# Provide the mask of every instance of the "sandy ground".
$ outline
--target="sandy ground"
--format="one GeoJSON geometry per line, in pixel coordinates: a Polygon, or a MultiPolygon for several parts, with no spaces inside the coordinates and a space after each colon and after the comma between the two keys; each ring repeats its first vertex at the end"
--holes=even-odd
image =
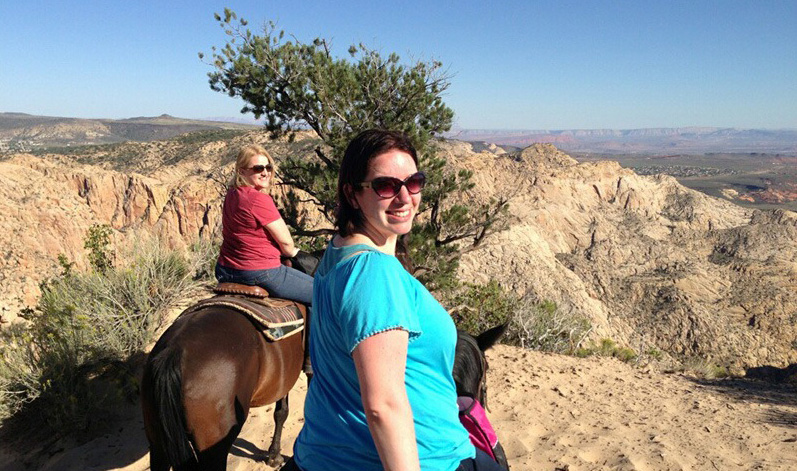
{"type": "MultiPolygon", "coordinates": [[[[607,357],[582,359],[527,351],[500,345],[489,352],[488,402],[489,414],[507,453],[512,471],[657,470],[797,470],[797,388],[743,380],[704,381],[677,374],[668,374],[638,368],[607,357]]],[[[18,456],[8,450],[0,453],[0,469],[14,471],[29,469],[60,470],[110,470],[138,471],[149,469],[147,446],[137,405],[126,412],[129,420],[107,435],[76,448],[63,445],[18,456]]],[[[272,406],[252,410],[228,460],[228,470],[244,471],[273,469],[257,458],[267,448],[273,428],[272,406]]],[[[291,411],[282,440],[283,454],[292,455],[292,444],[300,426],[306,383],[302,375],[291,396],[291,411]]]]}

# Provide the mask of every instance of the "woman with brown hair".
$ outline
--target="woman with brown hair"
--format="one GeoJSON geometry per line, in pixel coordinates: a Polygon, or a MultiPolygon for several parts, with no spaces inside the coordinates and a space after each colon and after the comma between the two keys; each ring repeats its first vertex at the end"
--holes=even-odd
{"type": "Polygon", "coordinates": [[[314,313],[310,321],[310,352],[314,373],[305,401],[304,425],[294,445],[294,457],[282,470],[320,471],[377,470],[406,471],[485,471],[500,470],[494,460],[472,445],[467,432],[459,421],[456,389],[452,374],[457,334],[452,318],[421,283],[406,271],[396,256],[398,239],[411,230],[427,177],[418,168],[417,152],[407,136],[399,132],[372,130],[362,132],[350,142],[341,163],[338,184],[337,234],[331,240],[315,274],[314,313]]]}

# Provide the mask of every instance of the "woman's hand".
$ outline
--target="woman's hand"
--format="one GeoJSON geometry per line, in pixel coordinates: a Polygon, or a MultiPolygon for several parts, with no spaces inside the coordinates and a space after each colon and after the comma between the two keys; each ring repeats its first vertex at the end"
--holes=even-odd
{"type": "Polygon", "coordinates": [[[385,471],[416,471],[420,469],[412,412],[406,392],[405,383],[405,373],[409,333],[403,330],[396,329],[374,335],[362,341],[352,352],[359,381],[364,409],[369,427],[385,471]]]}

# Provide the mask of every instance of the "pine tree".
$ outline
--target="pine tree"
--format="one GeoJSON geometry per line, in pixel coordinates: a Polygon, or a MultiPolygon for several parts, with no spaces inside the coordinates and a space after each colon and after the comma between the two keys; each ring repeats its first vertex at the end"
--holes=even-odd
{"type": "Polygon", "coordinates": [[[450,87],[449,76],[438,61],[403,63],[397,54],[391,53],[386,57],[362,44],[350,46],[347,57],[336,59],[327,40],[318,38],[309,43],[287,38],[284,31],[277,31],[273,22],[267,23],[259,36],[246,28],[247,22],[227,8],[223,14],[214,16],[230,39],[220,51],[213,47],[213,72],[208,74],[211,89],[243,99],[245,105],[241,111],[263,119],[272,137],[286,136],[292,140],[298,130],[312,130],[321,143],[314,148],[314,158],[288,157],[280,166],[283,182],[291,185],[283,215],[296,236],[314,237],[332,233],[339,164],[348,142],[358,133],[371,127],[401,131],[411,138],[419,153],[420,168],[428,175],[416,226],[405,241],[414,266],[413,273],[432,290],[442,293],[456,287],[456,271],[461,254],[478,246],[492,232],[503,224],[507,207],[506,199],[468,205],[463,195],[473,187],[471,171],[454,172],[435,151],[435,137],[451,128],[453,111],[444,104],[442,94],[450,87]],[[300,202],[315,206],[329,224],[327,228],[307,230],[304,223],[306,213],[300,209],[300,202]],[[302,191],[301,198],[294,188],[302,191]]]}

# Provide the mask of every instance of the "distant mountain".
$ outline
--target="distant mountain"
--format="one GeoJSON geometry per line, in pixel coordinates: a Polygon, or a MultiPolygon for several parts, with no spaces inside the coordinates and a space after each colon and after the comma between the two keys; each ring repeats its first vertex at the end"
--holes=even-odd
{"type": "Polygon", "coordinates": [[[482,142],[519,148],[524,148],[535,143],[553,143],[556,147],[569,152],[587,152],[607,154],[662,154],[743,153],[777,153],[797,155],[797,129],[766,130],[704,127],[687,127],[683,128],[662,128],[615,130],[608,129],[588,130],[493,130],[459,129],[446,133],[446,137],[472,142],[482,142]]]}
{"type": "MultiPolygon", "coordinates": [[[[763,153],[797,155],[797,129],[767,130],[703,127],[684,127],[617,130],[607,129],[581,130],[508,130],[456,129],[446,133],[443,137],[475,143],[486,148],[493,144],[512,150],[518,150],[535,143],[552,143],[558,148],[568,152],[607,154],[651,154],[656,155],[722,153],[763,153]]],[[[27,151],[43,148],[115,143],[127,141],[141,142],[168,139],[186,133],[207,130],[249,130],[262,128],[262,123],[250,117],[217,117],[198,120],[178,118],[166,114],[154,117],[139,117],[117,120],[38,116],[21,113],[0,113],[0,151],[27,151]]]]}
{"type": "Polygon", "coordinates": [[[118,143],[128,141],[147,141],[167,139],[190,132],[218,130],[251,130],[260,127],[256,125],[215,121],[194,120],[178,118],[165,114],[155,117],[137,117],[119,120],[105,119],[91,119],[39,116],[20,113],[0,113],[0,151],[27,151],[43,148],[118,143]]]}
{"type": "Polygon", "coordinates": [[[239,117],[210,117],[202,118],[203,121],[221,122],[263,126],[266,120],[262,119],[256,119],[250,116],[241,116],[239,117]]]}

